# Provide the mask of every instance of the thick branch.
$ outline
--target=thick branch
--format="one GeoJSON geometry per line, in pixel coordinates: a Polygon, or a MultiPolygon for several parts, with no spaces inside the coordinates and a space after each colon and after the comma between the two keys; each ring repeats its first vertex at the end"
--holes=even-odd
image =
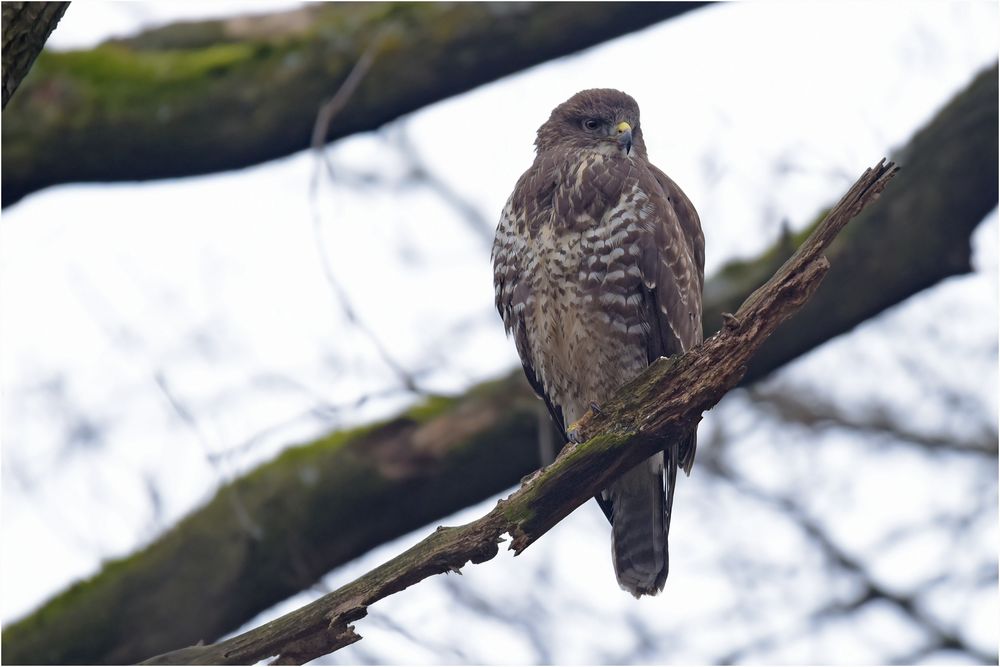
{"type": "Polygon", "coordinates": [[[897,169],[884,161],[866,171],[789,261],[762,287],[753,292],[724,329],[682,357],[659,360],[638,378],[621,389],[596,415],[589,413],[578,424],[578,430],[587,440],[581,445],[568,445],[552,465],[539,471],[483,518],[457,528],[441,528],[414,547],[353,582],[301,608],[260,627],[218,644],[190,647],[152,659],[150,663],[221,664],[247,664],[277,655],[277,664],[300,664],[360,640],[351,623],[365,616],[369,605],[433,575],[458,570],[468,562],[481,563],[495,556],[503,534],[512,536],[510,547],[517,555],[615,478],[655,452],[665,439],[683,433],[740,381],[753,354],[776,327],[801,307],[818,286],[830,265],[822,253],[847,222],[880,193],[897,169]]]}
{"type": "Polygon", "coordinates": [[[43,187],[65,182],[138,180],[186,176],[245,167],[308,148],[317,111],[372,43],[380,44],[372,67],[326,137],[328,141],[361,131],[372,130],[395,118],[492,80],[652,24],[699,6],[693,3],[312,3],[291,13],[172,25],[87,51],[43,54],[14,104],[4,113],[2,205],[6,206],[43,187]]]}
{"type": "Polygon", "coordinates": [[[4,2],[2,6],[2,108],[6,108],[8,102],[32,66],[52,32],[67,9],[69,2],[4,2]]]}

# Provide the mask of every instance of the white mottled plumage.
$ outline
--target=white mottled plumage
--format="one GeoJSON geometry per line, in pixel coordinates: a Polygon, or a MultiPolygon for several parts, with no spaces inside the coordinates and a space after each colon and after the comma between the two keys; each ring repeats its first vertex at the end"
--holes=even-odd
{"type": "MultiPolygon", "coordinates": [[[[701,342],[701,295],[704,259],[703,238],[696,212],[677,185],[647,161],[635,100],[617,90],[583,91],[555,109],[538,133],[536,160],[518,182],[501,215],[493,251],[496,302],[508,332],[512,334],[528,378],[563,430],[660,356],[680,353],[701,342]]],[[[636,596],[661,591],[667,572],[667,535],[677,466],[689,471],[695,450],[693,433],[681,441],[663,443],[668,463],[661,452],[623,475],[597,498],[613,523],[613,560],[620,585],[636,596]]]]}

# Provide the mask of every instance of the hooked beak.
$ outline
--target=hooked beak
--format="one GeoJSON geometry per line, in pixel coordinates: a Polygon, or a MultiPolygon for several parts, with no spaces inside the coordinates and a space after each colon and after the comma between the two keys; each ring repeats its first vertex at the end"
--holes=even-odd
{"type": "Polygon", "coordinates": [[[630,154],[632,146],[632,129],[629,123],[622,121],[616,126],[617,136],[617,140],[619,147],[623,149],[627,155],[630,154]]]}

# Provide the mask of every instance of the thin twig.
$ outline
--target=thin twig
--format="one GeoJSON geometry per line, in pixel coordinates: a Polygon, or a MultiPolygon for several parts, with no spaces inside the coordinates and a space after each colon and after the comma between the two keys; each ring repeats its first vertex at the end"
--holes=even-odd
{"type": "Polygon", "coordinates": [[[373,64],[384,39],[384,34],[375,38],[365,50],[334,95],[321,106],[314,125],[311,143],[312,148],[317,151],[322,150],[333,119],[346,105],[373,64]]]}
{"type": "Polygon", "coordinates": [[[222,460],[214,456],[210,445],[194,415],[171,389],[162,370],[156,369],[153,374],[154,382],[162,395],[180,420],[190,429],[201,446],[206,460],[214,470],[220,479],[220,485],[229,501],[240,527],[252,538],[259,541],[263,538],[263,531],[247,510],[238,490],[238,486],[232,483],[234,476],[222,468],[222,460]]]}
{"type": "Polygon", "coordinates": [[[410,177],[426,185],[446,204],[456,212],[459,217],[486,248],[490,248],[493,242],[495,222],[490,222],[476,206],[447,182],[430,169],[419,150],[413,142],[407,126],[401,123],[394,139],[397,149],[409,163],[410,177]]]}
{"type": "MultiPolygon", "coordinates": [[[[203,456],[216,475],[220,484],[230,502],[238,523],[251,538],[259,541],[263,537],[261,529],[247,511],[236,487],[232,482],[235,476],[223,468],[219,459],[213,456],[213,449],[196,416],[176,394],[169,385],[164,371],[150,359],[147,351],[142,349],[151,379],[175,416],[191,431],[202,450],[203,456]]],[[[109,338],[120,348],[140,347],[136,341],[140,341],[141,337],[137,335],[123,322],[114,327],[110,321],[116,314],[98,290],[86,279],[79,274],[74,284],[80,298],[88,304],[88,311],[109,338]],[[98,310],[102,311],[104,315],[97,315],[98,310]]]]}
{"type": "Polygon", "coordinates": [[[372,329],[359,317],[346,292],[337,279],[323,241],[321,217],[317,201],[320,166],[325,166],[331,180],[335,180],[335,173],[324,152],[325,139],[336,116],[344,109],[375,61],[380,48],[386,37],[383,31],[371,42],[336,92],[319,110],[314,126],[311,145],[317,159],[310,185],[310,201],[312,212],[313,229],[324,275],[349,323],[355,326],[369,340],[384,363],[393,371],[408,390],[418,394],[424,394],[413,375],[398,362],[394,358],[372,329]]]}

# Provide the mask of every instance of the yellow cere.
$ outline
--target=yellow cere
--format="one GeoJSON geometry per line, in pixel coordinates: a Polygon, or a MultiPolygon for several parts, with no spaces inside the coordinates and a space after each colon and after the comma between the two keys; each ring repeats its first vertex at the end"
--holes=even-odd
{"type": "Polygon", "coordinates": [[[629,123],[622,121],[617,126],[616,128],[620,134],[621,133],[628,131],[632,129],[629,123]]]}

